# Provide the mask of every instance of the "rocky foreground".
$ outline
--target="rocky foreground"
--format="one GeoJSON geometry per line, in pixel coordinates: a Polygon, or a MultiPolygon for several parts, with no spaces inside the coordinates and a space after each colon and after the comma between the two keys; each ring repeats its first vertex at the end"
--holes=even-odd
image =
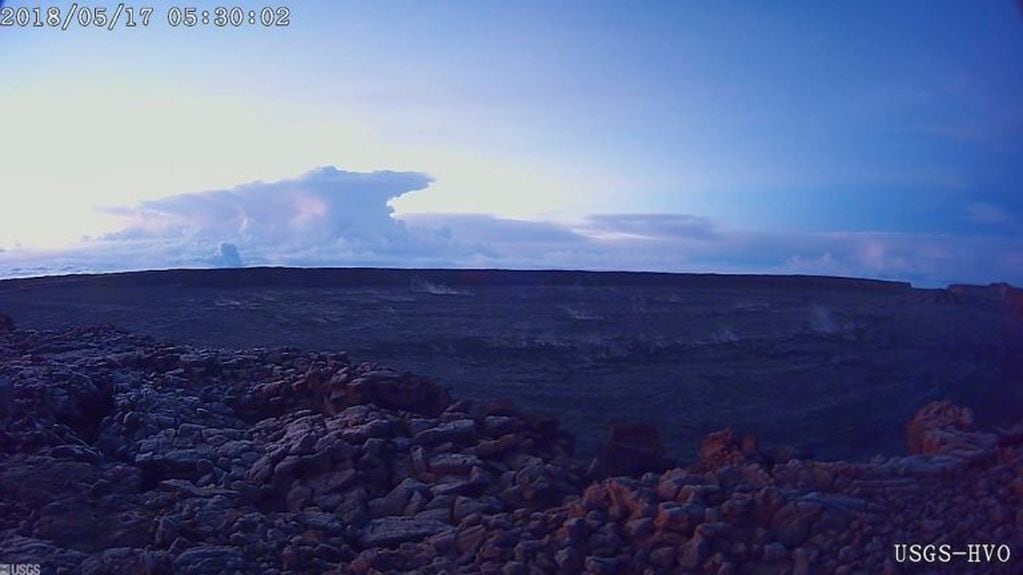
{"type": "Polygon", "coordinates": [[[504,400],[475,405],[452,399],[444,388],[422,378],[352,361],[343,353],[312,353],[289,349],[235,351],[167,345],[104,326],[51,332],[19,330],[0,315],[0,564],[41,564],[43,573],[703,573],[707,574],[906,573],[1020,573],[1023,565],[1023,486],[1023,425],[997,432],[974,431],[969,411],[945,402],[927,405],[908,426],[909,457],[877,458],[869,463],[823,462],[799,459],[793,450],[761,451],[754,437],[725,429],[706,438],[695,466],[677,469],[648,425],[618,426],[593,462],[572,459],[573,438],[552,419],[524,414],[504,400]],[[894,551],[896,543],[947,544],[957,551],[969,543],[1007,544],[1014,555],[1006,562],[968,563],[964,556],[945,563],[910,563],[894,551]]]}

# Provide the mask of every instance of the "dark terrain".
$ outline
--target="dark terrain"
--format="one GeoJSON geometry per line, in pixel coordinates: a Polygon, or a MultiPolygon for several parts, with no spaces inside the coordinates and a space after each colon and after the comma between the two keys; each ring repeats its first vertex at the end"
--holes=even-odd
{"type": "Polygon", "coordinates": [[[754,435],[729,428],[710,434],[701,442],[695,464],[678,468],[650,425],[615,425],[594,459],[572,457],[573,438],[553,418],[529,414],[508,401],[460,401],[435,382],[372,364],[354,362],[341,351],[199,349],[156,341],[110,327],[78,327],[55,331],[24,330],[0,313],[0,570],[6,573],[105,575],[238,574],[406,574],[768,575],[944,573],[1017,574],[1023,572],[1023,422],[992,432],[975,428],[971,410],[946,402],[930,402],[913,417],[903,434],[909,456],[871,458],[869,462],[816,461],[789,449],[764,449],[754,435]],[[924,555],[897,551],[900,542],[933,547],[924,555]],[[984,545],[991,556],[964,557],[968,544],[984,545]]]}
{"type": "Polygon", "coordinates": [[[835,278],[614,273],[265,268],[261,269],[172,271],[0,281],[0,307],[26,328],[53,329],[102,323],[172,342],[204,347],[294,347],[311,350],[346,350],[352,357],[422,374],[471,399],[511,398],[528,411],[556,415],[578,438],[578,451],[591,455],[612,422],[641,421],[656,424],[672,453],[687,459],[705,434],[731,424],[756,433],[766,445],[791,444],[825,458],[858,458],[903,452],[904,423],[926,402],[946,398],[972,408],[983,425],[996,425],[1023,411],[1023,329],[1007,303],[1017,292],[1004,286],[923,290],[899,283],[835,278]]]}

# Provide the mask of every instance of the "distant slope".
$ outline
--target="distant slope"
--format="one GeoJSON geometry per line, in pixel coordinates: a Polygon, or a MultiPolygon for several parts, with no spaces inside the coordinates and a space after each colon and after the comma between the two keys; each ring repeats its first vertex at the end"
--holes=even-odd
{"type": "Polygon", "coordinates": [[[652,287],[755,289],[806,289],[851,290],[877,292],[902,292],[912,289],[910,283],[868,279],[822,276],[790,275],[751,275],[594,271],[476,269],[321,268],[254,267],[255,268],[161,270],[104,274],[85,274],[0,280],[0,289],[63,287],[86,284],[127,286],[178,285],[189,287],[377,287],[406,286],[415,281],[432,282],[461,287],[505,285],[562,286],[652,287]]]}
{"type": "Polygon", "coordinates": [[[152,271],[103,275],[81,275],[0,281],[0,309],[25,329],[62,329],[106,323],[175,344],[238,349],[290,347],[308,350],[345,350],[354,358],[427,375],[470,400],[507,396],[532,412],[554,414],[578,435],[580,452],[595,452],[610,425],[624,420],[656,424],[672,451],[692,453],[705,434],[730,424],[757,433],[766,445],[796,444],[833,457],[864,457],[902,449],[905,421],[928,402],[947,398],[974,410],[983,425],[1011,422],[1023,407],[1023,329],[1020,290],[1004,285],[916,289],[906,283],[835,277],[556,271],[338,268],[330,269],[249,268],[240,269],[152,271]]]}

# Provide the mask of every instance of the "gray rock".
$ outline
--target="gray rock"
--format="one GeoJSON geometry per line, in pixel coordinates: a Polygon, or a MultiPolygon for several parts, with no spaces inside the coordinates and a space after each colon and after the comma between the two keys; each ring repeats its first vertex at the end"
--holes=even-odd
{"type": "Polygon", "coordinates": [[[477,456],[458,453],[442,453],[431,458],[429,462],[429,467],[430,471],[438,475],[468,475],[473,468],[482,465],[482,461],[477,456]]]}
{"type": "Polygon", "coordinates": [[[471,440],[475,437],[476,429],[476,423],[471,419],[462,419],[444,423],[436,427],[424,430],[415,435],[412,440],[414,444],[423,445],[432,445],[447,441],[454,442],[471,440]]]}
{"type": "Polygon", "coordinates": [[[679,551],[678,561],[680,566],[685,569],[695,570],[701,566],[708,557],[710,552],[710,543],[701,535],[694,535],[688,542],[683,545],[679,551]]]}
{"type": "Polygon", "coordinates": [[[778,540],[783,544],[790,547],[798,546],[808,537],[814,516],[814,512],[801,506],[793,501],[781,507],[774,515],[771,520],[770,526],[777,534],[778,540]]]}
{"type": "Polygon", "coordinates": [[[568,546],[557,551],[554,556],[555,561],[560,569],[566,573],[577,573],[582,569],[584,560],[583,556],[575,549],[568,546]]]}
{"type": "Polygon", "coordinates": [[[385,517],[369,521],[363,528],[359,537],[359,543],[364,547],[393,547],[405,542],[421,541],[452,527],[438,520],[409,517],[385,517]]]}
{"type": "Polygon", "coordinates": [[[301,514],[300,519],[304,525],[312,529],[320,530],[332,536],[339,536],[344,535],[347,525],[341,518],[334,514],[317,511],[307,510],[301,514]]]}
{"type": "Polygon", "coordinates": [[[414,494],[429,493],[428,485],[411,478],[406,478],[385,496],[374,500],[370,502],[370,514],[378,517],[385,516],[403,515],[410,500],[414,494]]]}
{"type": "Polygon", "coordinates": [[[524,430],[527,426],[525,422],[516,417],[503,416],[499,415],[492,415],[484,418],[482,424],[484,433],[492,437],[496,437],[524,430]]]}
{"type": "Polygon", "coordinates": [[[196,573],[209,574],[222,573],[229,574],[244,573],[248,571],[241,550],[231,547],[211,545],[207,546],[201,546],[185,550],[176,557],[173,564],[176,573],[196,573]]]}

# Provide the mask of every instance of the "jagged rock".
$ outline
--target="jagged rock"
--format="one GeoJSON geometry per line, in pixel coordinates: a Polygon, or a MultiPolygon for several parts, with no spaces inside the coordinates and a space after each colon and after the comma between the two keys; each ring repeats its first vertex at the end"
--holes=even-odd
{"type": "Polygon", "coordinates": [[[5,460],[0,470],[0,493],[3,499],[20,502],[38,509],[66,495],[86,492],[89,487],[97,481],[99,476],[95,467],[85,462],[58,460],[48,457],[24,456],[19,454],[5,460]]]}
{"type": "Polygon", "coordinates": [[[349,383],[346,389],[346,401],[350,404],[372,403],[383,408],[408,411],[429,416],[437,416],[453,402],[446,389],[434,383],[407,373],[400,374],[387,370],[377,370],[365,374],[349,383]]]}
{"type": "Polygon", "coordinates": [[[770,521],[770,527],[777,535],[779,541],[783,544],[790,547],[798,546],[808,537],[817,509],[809,509],[795,502],[791,502],[776,510],[770,521]]]}
{"type": "Polygon", "coordinates": [[[91,556],[86,553],[77,550],[65,548],[52,542],[30,537],[25,537],[9,531],[0,533],[0,553],[7,564],[38,564],[43,565],[57,573],[71,573],[82,565],[91,556]]]}
{"type": "Polygon", "coordinates": [[[318,495],[334,493],[344,490],[358,480],[358,475],[356,471],[352,469],[334,469],[326,472],[312,475],[305,480],[306,484],[318,495]]]}
{"type": "Polygon", "coordinates": [[[460,419],[441,424],[435,427],[424,430],[413,437],[412,442],[419,445],[432,445],[447,441],[454,442],[469,441],[475,436],[476,430],[476,423],[471,419],[460,419]]]}
{"type": "Polygon", "coordinates": [[[302,522],[306,527],[324,532],[329,535],[341,536],[346,532],[347,524],[334,514],[317,511],[305,511],[300,518],[302,522]]]}
{"type": "Polygon", "coordinates": [[[80,566],[82,575],[105,575],[111,573],[133,573],[152,575],[169,575],[173,573],[171,558],[164,552],[154,552],[143,549],[123,547],[117,547],[104,550],[99,554],[88,557],[80,566]]]}
{"type": "Polygon", "coordinates": [[[429,464],[429,469],[434,473],[440,475],[468,475],[473,468],[478,468],[482,463],[480,459],[474,455],[453,453],[443,453],[437,455],[430,459],[429,464]]]}
{"type": "Polygon", "coordinates": [[[156,343],[108,328],[38,333],[14,330],[0,335],[0,539],[0,560],[41,564],[55,572],[107,573],[392,572],[787,573],[892,571],[884,541],[984,538],[1009,542],[1023,530],[1023,513],[1015,513],[1023,497],[1023,433],[1014,427],[992,434],[974,430],[969,412],[951,404],[930,404],[908,426],[913,455],[862,462],[817,462],[805,457],[763,456],[754,438],[727,430],[709,436],[695,465],[670,470],[653,428],[622,425],[612,431],[600,465],[621,476],[594,482],[569,455],[571,443],[553,419],[525,415],[506,402],[485,402],[475,410],[416,378],[365,364],[354,367],[342,353],[303,353],[293,350],[199,350],[156,343]],[[410,403],[425,398],[427,406],[416,411],[410,403]]]}
{"type": "Polygon", "coordinates": [[[936,454],[942,452],[944,442],[952,434],[959,432],[970,432],[973,428],[973,415],[970,409],[954,405],[950,402],[932,402],[922,408],[908,425],[907,433],[910,453],[917,454],[936,454]]]}
{"type": "Polygon", "coordinates": [[[710,543],[701,535],[697,534],[692,537],[679,551],[678,563],[684,569],[694,570],[699,568],[709,556],[710,550],[710,543]]]}
{"type": "Polygon", "coordinates": [[[470,448],[471,452],[479,457],[490,458],[515,449],[520,443],[520,439],[518,435],[512,434],[508,434],[492,440],[485,440],[481,441],[476,445],[470,448]]]}
{"type": "Polygon", "coordinates": [[[413,496],[417,494],[421,496],[425,493],[429,494],[429,488],[426,484],[411,478],[406,478],[385,496],[370,502],[370,513],[375,516],[401,515],[404,514],[413,496]]]}
{"type": "Polygon", "coordinates": [[[360,545],[364,547],[392,547],[407,542],[421,541],[451,528],[450,526],[442,522],[434,520],[406,517],[385,517],[369,521],[363,528],[359,538],[360,545]]]}
{"type": "Polygon", "coordinates": [[[998,442],[997,435],[989,433],[980,433],[973,430],[973,414],[969,408],[959,406],[945,401],[930,403],[921,409],[909,424],[907,430],[909,450],[913,454],[942,454],[955,456],[971,460],[990,456],[998,442]]]}
{"type": "Polygon", "coordinates": [[[174,571],[178,573],[243,573],[248,570],[241,550],[233,547],[211,545],[209,546],[201,546],[185,550],[176,556],[173,562],[174,571]]]}
{"type": "Polygon", "coordinates": [[[698,469],[713,471],[728,466],[737,465],[759,458],[759,447],[756,437],[751,434],[742,434],[730,428],[708,435],[700,447],[698,469]]]}
{"type": "Polygon", "coordinates": [[[584,557],[575,549],[570,547],[566,547],[559,550],[555,553],[555,560],[559,568],[566,573],[576,573],[580,571],[584,564],[584,557]]]}
{"type": "Polygon", "coordinates": [[[513,433],[524,430],[528,425],[521,418],[502,415],[488,415],[483,420],[482,426],[485,433],[492,437],[497,437],[513,433]]]}

